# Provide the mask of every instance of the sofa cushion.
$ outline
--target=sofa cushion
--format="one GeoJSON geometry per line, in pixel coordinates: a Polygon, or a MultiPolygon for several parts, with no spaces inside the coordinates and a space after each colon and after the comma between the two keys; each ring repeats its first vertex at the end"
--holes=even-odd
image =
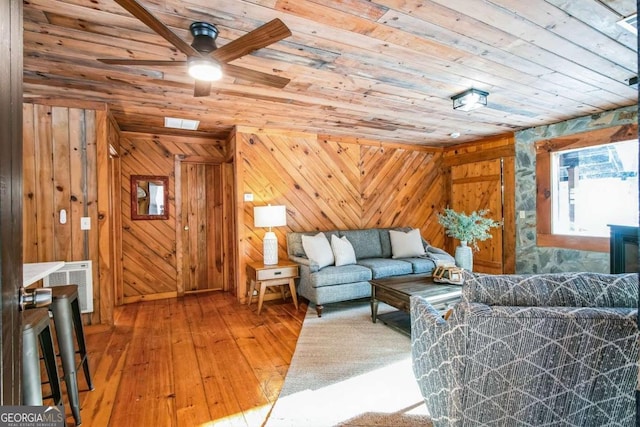
{"type": "Polygon", "coordinates": [[[392,258],[392,249],[389,231],[393,230],[398,231],[408,232],[413,229],[410,227],[396,227],[394,228],[384,228],[378,229],[380,237],[382,252],[381,258],[392,258]]]}
{"type": "Polygon", "coordinates": [[[414,274],[432,273],[436,266],[436,265],[433,259],[425,258],[404,258],[400,260],[410,263],[412,267],[414,274]]]}
{"type": "Polygon", "coordinates": [[[346,284],[371,280],[372,276],[371,270],[362,266],[353,264],[355,265],[346,265],[338,267],[333,266],[329,266],[310,274],[310,280],[312,287],[316,288],[326,286],[346,284]]]}
{"type": "MultiPolygon", "coordinates": [[[[290,256],[301,257],[306,257],[308,258],[306,254],[302,245],[302,236],[312,236],[317,235],[317,231],[313,232],[287,232],[287,251],[290,256]]],[[[334,230],[330,231],[325,231],[323,232],[328,239],[330,239],[332,235],[338,235],[338,232],[334,230]]]]}
{"type": "Polygon", "coordinates": [[[392,249],[392,258],[396,259],[400,258],[417,257],[425,254],[422,238],[418,229],[413,229],[408,232],[393,230],[389,231],[390,238],[392,249]]]}
{"type": "Polygon", "coordinates": [[[321,268],[334,264],[334,256],[328,240],[324,233],[320,232],[314,236],[302,236],[302,244],[309,260],[316,263],[321,268]]]}
{"type": "Polygon", "coordinates": [[[382,251],[381,258],[391,258],[392,254],[391,243],[390,239],[389,234],[390,229],[379,229],[379,233],[382,251]]]}
{"type": "Polygon", "coordinates": [[[340,238],[332,234],[331,239],[331,248],[333,252],[335,260],[335,266],[340,266],[354,264],[356,263],[356,258],[355,253],[353,247],[346,237],[344,236],[340,238]]]}
{"type": "Polygon", "coordinates": [[[378,229],[365,229],[363,230],[346,230],[340,232],[340,237],[345,236],[350,241],[353,246],[355,253],[357,259],[382,257],[382,250],[379,233],[378,229]]]}
{"type": "Polygon", "coordinates": [[[371,269],[373,279],[409,274],[413,272],[412,264],[404,261],[384,258],[369,258],[367,259],[358,260],[358,265],[360,265],[371,269]]]}

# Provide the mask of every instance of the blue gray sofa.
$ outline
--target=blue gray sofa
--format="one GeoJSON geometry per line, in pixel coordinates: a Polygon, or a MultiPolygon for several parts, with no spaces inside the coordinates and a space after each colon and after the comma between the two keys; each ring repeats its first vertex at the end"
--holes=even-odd
{"type": "Polygon", "coordinates": [[[373,228],[357,230],[335,230],[323,232],[330,242],[332,234],[338,237],[345,236],[352,245],[356,256],[356,264],[337,266],[332,265],[321,268],[309,260],[303,248],[302,235],[313,236],[319,232],[287,232],[287,249],[289,259],[300,265],[300,275],[297,292],[316,306],[317,316],[321,317],[324,304],[368,297],[372,294],[369,280],[409,274],[431,274],[435,268],[435,261],[439,259],[454,260],[449,254],[442,250],[431,246],[423,240],[426,254],[422,257],[393,259],[389,230],[409,231],[410,228],[373,228]]]}
{"type": "Polygon", "coordinates": [[[464,272],[463,301],[456,306],[447,321],[421,297],[411,297],[413,370],[435,427],[476,426],[484,425],[501,426],[636,426],[635,392],[638,375],[638,274],[613,275],[593,273],[565,273],[530,275],[478,275],[464,272]]]}

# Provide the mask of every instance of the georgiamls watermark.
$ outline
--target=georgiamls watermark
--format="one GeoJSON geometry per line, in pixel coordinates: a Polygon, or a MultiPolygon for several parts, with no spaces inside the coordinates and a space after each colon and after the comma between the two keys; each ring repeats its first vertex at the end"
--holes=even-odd
{"type": "Polygon", "coordinates": [[[65,423],[65,415],[63,406],[0,406],[0,427],[64,427],[65,423]]]}

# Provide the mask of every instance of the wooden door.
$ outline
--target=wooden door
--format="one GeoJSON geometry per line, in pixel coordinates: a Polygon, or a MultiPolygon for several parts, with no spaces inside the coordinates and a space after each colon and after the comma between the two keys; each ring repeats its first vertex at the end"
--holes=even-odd
{"type": "MultiPolygon", "coordinates": [[[[488,216],[496,220],[503,220],[503,176],[501,159],[495,159],[480,162],[464,164],[451,167],[451,208],[457,211],[463,211],[467,213],[482,209],[489,209],[488,216]]],[[[493,238],[478,243],[479,250],[474,252],[474,271],[493,274],[504,274],[503,251],[503,228],[494,228],[491,233],[493,238]]],[[[457,240],[454,247],[458,245],[457,240]]]]}
{"type": "Polygon", "coordinates": [[[178,294],[201,291],[216,290],[227,290],[225,269],[224,244],[224,196],[223,166],[218,163],[206,163],[201,160],[194,162],[185,159],[180,162],[180,202],[176,201],[178,211],[177,218],[178,241],[177,250],[181,252],[178,256],[178,294]]]}
{"type": "Polygon", "coordinates": [[[1,309],[0,324],[2,330],[0,338],[0,359],[2,375],[0,390],[0,405],[19,405],[21,384],[21,329],[18,302],[18,296],[22,281],[23,238],[22,223],[22,42],[22,1],[18,0],[0,2],[0,14],[4,23],[0,27],[0,36],[4,42],[0,44],[0,105],[0,304],[1,309]]]}

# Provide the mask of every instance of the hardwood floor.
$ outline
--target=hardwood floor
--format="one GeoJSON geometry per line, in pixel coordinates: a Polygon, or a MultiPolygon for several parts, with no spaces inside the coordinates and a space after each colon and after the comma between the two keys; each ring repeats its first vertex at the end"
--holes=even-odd
{"type": "MultiPolygon", "coordinates": [[[[82,425],[94,427],[109,426],[259,426],[263,424],[280,391],[294,351],[307,306],[303,299],[297,312],[290,299],[265,302],[261,316],[256,314],[257,304],[248,307],[237,302],[234,296],[219,292],[207,292],[181,298],[135,303],[116,308],[114,327],[88,325],[85,330],[95,390],[89,393],[81,373],[79,379],[82,425]]],[[[66,405],[68,426],[74,426],[73,420],[66,405]]]]}

